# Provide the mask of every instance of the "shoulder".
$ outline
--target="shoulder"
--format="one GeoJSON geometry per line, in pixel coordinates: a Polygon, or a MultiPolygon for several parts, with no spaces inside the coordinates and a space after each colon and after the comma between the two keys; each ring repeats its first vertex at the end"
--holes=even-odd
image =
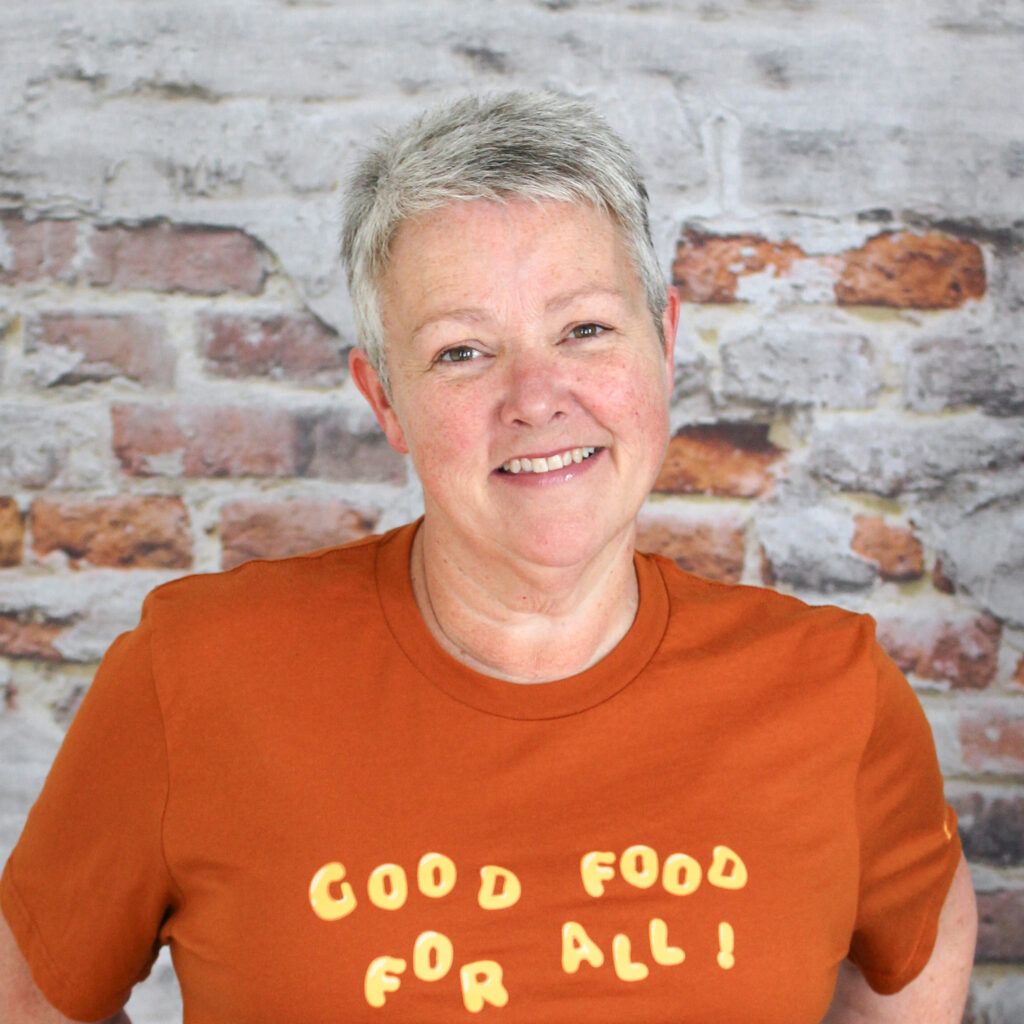
{"type": "Polygon", "coordinates": [[[279,624],[295,617],[321,617],[330,608],[336,615],[342,605],[348,609],[369,601],[376,591],[375,568],[378,549],[395,532],[372,536],[351,543],[288,558],[249,561],[227,571],[186,576],[152,590],[144,602],[143,619],[155,633],[208,632],[212,628],[222,630],[232,625],[243,631],[271,618],[279,624]]]}
{"type": "Polygon", "coordinates": [[[715,647],[738,648],[765,647],[806,651],[812,648],[828,651],[830,661],[854,657],[872,660],[875,643],[875,623],[871,617],[827,604],[814,605],[766,587],[710,581],[685,572],[669,559],[658,555],[641,555],[654,561],[667,588],[671,611],[670,628],[684,633],[703,649],[715,647]]]}

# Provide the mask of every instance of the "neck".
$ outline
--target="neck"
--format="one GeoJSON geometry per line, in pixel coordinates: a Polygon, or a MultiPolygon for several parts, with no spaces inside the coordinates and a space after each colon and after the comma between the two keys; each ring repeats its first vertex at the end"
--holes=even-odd
{"type": "Polygon", "coordinates": [[[490,559],[476,561],[462,546],[441,544],[425,519],[414,539],[410,568],[415,599],[429,630],[443,649],[468,666],[490,676],[523,683],[553,681],[585,670],[609,653],[629,630],[638,608],[638,591],[633,560],[633,532],[632,528],[587,563],[572,568],[503,564],[490,559]]]}

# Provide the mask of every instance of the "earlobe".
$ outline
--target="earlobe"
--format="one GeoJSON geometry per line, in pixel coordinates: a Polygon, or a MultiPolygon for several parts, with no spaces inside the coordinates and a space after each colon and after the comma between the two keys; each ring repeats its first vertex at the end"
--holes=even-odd
{"type": "Polygon", "coordinates": [[[354,347],[349,354],[349,364],[350,374],[356,385],[371,407],[378,422],[392,447],[402,453],[408,453],[409,449],[401,425],[377,373],[364,350],[354,347]]]}
{"type": "Polygon", "coordinates": [[[674,351],[680,312],[680,302],[678,293],[675,287],[669,286],[666,293],[666,306],[662,316],[662,324],[665,342],[665,354],[668,380],[671,385],[674,374],[674,351]]]}

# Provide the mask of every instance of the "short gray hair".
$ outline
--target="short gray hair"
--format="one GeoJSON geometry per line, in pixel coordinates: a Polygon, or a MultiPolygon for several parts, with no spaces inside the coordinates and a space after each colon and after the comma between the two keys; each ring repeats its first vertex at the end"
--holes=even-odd
{"type": "Polygon", "coordinates": [[[342,249],[359,342],[384,383],[388,387],[379,286],[389,263],[391,246],[401,223],[455,201],[524,199],[581,202],[605,211],[619,227],[645,291],[647,303],[663,342],[661,319],[666,303],[665,281],[652,244],[647,205],[649,197],[629,147],[588,104],[553,93],[519,91],[486,97],[471,96],[425,113],[400,130],[383,136],[361,161],[350,180],[345,204],[342,249]]]}

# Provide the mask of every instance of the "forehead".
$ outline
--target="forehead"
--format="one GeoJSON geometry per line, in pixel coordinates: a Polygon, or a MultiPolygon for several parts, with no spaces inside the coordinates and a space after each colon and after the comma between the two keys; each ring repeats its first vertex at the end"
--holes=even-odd
{"type": "Polygon", "coordinates": [[[584,203],[519,199],[504,202],[481,200],[454,202],[402,223],[395,235],[381,289],[385,307],[396,304],[421,306],[461,298],[499,301],[499,297],[526,304],[534,296],[539,302],[545,292],[573,286],[602,288],[632,293],[643,288],[619,227],[605,211],[584,203]]]}

